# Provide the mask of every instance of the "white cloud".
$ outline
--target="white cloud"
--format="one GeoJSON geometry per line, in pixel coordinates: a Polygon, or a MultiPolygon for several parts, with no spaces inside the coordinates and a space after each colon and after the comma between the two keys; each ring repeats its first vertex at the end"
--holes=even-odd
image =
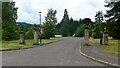
{"type": "Polygon", "coordinates": [[[58,18],[58,22],[60,22],[63,16],[64,10],[65,9],[69,10],[68,11],[69,17],[73,17],[73,19],[75,19],[79,20],[79,18],[84,18],[88,17],[92,19],[93,21],[94,19],[95,13],[100,10],[101,12],[102,10],[105,14],[106,8],[104,6],[105,2],[104,4],[104,0],[13,0],[16,2],[16,6],[19,8],[18,11],[18,20],[16,21],[21,21],[30,22],[37,23],[35,22],[39,23],[39,11],[41,11],[42,17],[42,22],[44,22],[44,18],[46,15],[48,9],[51,8],[56,9],[57,11],[57,15],[56,17],[58,18]]]}

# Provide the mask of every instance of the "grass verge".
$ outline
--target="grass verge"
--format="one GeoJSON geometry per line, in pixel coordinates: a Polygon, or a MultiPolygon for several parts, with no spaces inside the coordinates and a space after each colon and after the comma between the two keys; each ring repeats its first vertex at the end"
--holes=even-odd
{"type": "MultiPolygon", "coordinates": [[[[119,41],[114,39],[109,38],[108,43],[108,45],[102,50],[101,51],[101,52],[110,54],[116,56],[120,56],[120,50],[118,50],[118,47],[120,47],[118,44],[119,41]]],[[[99,40],[100,42],[100,39],[96,39],[90,38],[90,44],[96,45],[100,45],[99,40]]]]}
{"type": "MultiPolygon", "coordinates": [[[[0,50],[6,50],[19,49],[28,48],[37,46],[38,45],[33,45],[33,40],[25,40],[26,44],[25,45],[21,44],[19,44],[19,40],[15,40],[13,41],[4,41],[0,42],[0,44],[3,44],[1,45],[0,46],[0,50]]],[[[55,42],[62,40],[64,38],[53,38],[51,39],[42,39],[42,45],[43,45],[55,42]]]]}

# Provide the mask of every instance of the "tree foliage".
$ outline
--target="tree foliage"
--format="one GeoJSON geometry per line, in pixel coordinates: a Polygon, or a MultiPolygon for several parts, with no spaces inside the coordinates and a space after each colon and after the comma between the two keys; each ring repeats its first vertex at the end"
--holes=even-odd
{"type": "Polygon", "coordinates": [[[84,35],[84,28],[85,28],[84,24],[81,24],[77,29],[75,33],[75,37],[83,37],[84,35]]]}
{"type": "Polygon", "coordinates": [[[17,15],[17,9],[19,9],[15,7],[15,2],[3,2],[2,5],[2,39],[5,40],[12,40],[17,39],[16,35],[17,36],[16,28],[17,29],[16,23],[17,15]]]}
{"type": "Polygon", "coordinates": [[[103,30],[103,25],[102,27],[103,21],[103,15],[102,11],[98,11],[97,13],[96,11],[95,19],[95,23],[93,24],[92,35],[93,38],[100,38],[103,30]]]}
{"type": "Polygon", "coordinates": [[[42,38],[46,39],[50,39],[50,37],[53,37],[55,33],[55,30],[54,25],[52,21],[48,21],[44,23],[43,26],[43,31],[42,38]]]}
{"type": "Polygon", "coordinates": [[[28,27],[25,33],[25,38],[28,39],[33,39],[34,37],[33,26],[29,26],[31,27],[28,27]]]}
{"type": "Polygon", "coordinates": [[[69,18],[68,13],[66,8],[64,11],[64,15],[62,21],[61,22],[61,26],[60,30],[63,37],[64,36],[65,37],[69,35],[69,29],[70,27],[69,22],[69,18]]]}
{"type": "Polygon", "coordinates": [[[78,20],[73,20],[72,16],[69,21],[69,17],[67,9],[64,10],[64,14],[63,18],[60,23],[58,23],[56,27],[57,31],[56,35],[57,34],[60,34],[64,36],[65,37],[74,35],[75,32],[77,28],[80,24],[81,22],[81,18],[78,22],[78,20]]]}
{"type": "Polygon", "coordinates": [[[96,11],[95,20],[97,22],[98,22],[102,23],[103,19],[103,12],[102,11],[98,11],[97,13],[96,11]]]}
{"type": "Polygon", "coordinates": [[[74,20],[72,18],[69,20],[70,26],[70,36],[74,35],[75,32],[79,26],[81,22],[81,19],[80,21],[74,20]]]}
{"type": "Polygon", "coordinates": [[[120,1],[116,2],[112,2],[106,3],[108,4],[104,6],[110,8],[110,10],[107,10],[107,12],[105,16],[106,17],[108,18],[107,23],[108,33],[115,39],[120,39],[120,35],[119,37],[120,33],[120,1]]]}
{"type": "Polygon", "coordinates": [[[100,38],[100,37],[102,33],[101,29],[102,31],[101,24],[102,23],[96,23],[95,22],[94,27],[92,31],[92,37],[95,38],[100,38]]]}
{"type": "Polygon", "coordinates": [[[51,7],[49,10],[48,8],[48,12],[46,18],[45,16],[45,21],[53,21],[54,25],[56,25],[57,21],[56,15],[57,11],[52,9],[51,7]]]}
{"type": "Polygon", "coordinates": [[[45,23],[43,25],[43,33],[42,38],[49,39],[51,37],[53,37],[56,32],[56,29],[55,29],[57,21],[56,16],[57,11],[52,9],[48,9],[48,12],[46,17],[45,18],[45,23]]]}

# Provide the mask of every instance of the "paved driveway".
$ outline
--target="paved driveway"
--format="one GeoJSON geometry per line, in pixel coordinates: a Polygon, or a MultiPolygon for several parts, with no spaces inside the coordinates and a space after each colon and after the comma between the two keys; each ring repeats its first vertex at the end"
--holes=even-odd
{"type": "Polygon", "coordinates": [[[104,66],[104,65],[91,60],[86,58],[79,53],[79,47],[81,43],[84,40],[81,38],[65,38],[64,40],[50,44],[46,45],[33,48],[29,49],[20,50],[12,51],[6,51],[2,52],[2,57],[3,61],[2,59],[3,66],[104,66]]]}

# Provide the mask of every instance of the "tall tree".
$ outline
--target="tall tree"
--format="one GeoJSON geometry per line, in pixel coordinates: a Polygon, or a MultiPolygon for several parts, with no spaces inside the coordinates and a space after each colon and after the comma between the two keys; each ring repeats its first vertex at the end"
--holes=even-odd
{"type": "Polygon", "coordinates": [[[69,22],[70,26],[70,30],[69,28],[70,32],[70,36],[74,34],[75,30],[74,32],[74,25],[75,27],[73,18],[70,18],[69,22]]]}
{"type": "Polygon", "coordinates": [[[16,25],[17,13],[17,9],[19,9],[15,7],[15,2],[11,1],[13,2],[3,2],[2,5],[2,39],[5,40],[12,40],[16,39],[16,34],[17,36],[16,29],[17,28],[16,25]]]}
{"type": "Polygon", "coordinates": [[[120,20],[120,1],[116,2],[108,2],[107,6],[106,4],[105,7],[109,7],[110,9],[111,10],[107,10],[107,12],[105,16],[105,17],[110,18],[106,21],[115,22],[116,22],[120,20]]]}
{"type": "Polygon", "coordinates": [[[103,23],[103,15],[102,11],[98,11],[97,13],[96,11],[95,20],[95,24],[93,26],[92,33],[92,37],[95,38],[100,38],[101,35],[104,28],[102,25],[103,23]]]}
{"type": "Polygon", "coordinates": [[[50,37],[53,37],[55,33],[55,29],[52,21],[48,21],[44,23],[43,26],[43,33],[42,38],[46,39],[50,39],[50,37]]]}
{"type": "Polygon", "coordinates": [[[45,16],[45,21],[51,21],[55,24],[53,25],[56,25],[57,21],[56,15],[57,11],[52,9],[51,7],[49,10],[48,8],[48,12],[46,18],[45,16]]]}
{"type": "Polygon", "coordinates": [[[69,21],[70,27],[69,31],[70,29],[70,36],[74,35],[74,34],[77,29],[77,26],[78,28],[81,22],[77,21],[79,20],[73,20],[71,17],[69,21]]]}
{"type": "Polygon", "coordinates": [[[70,28],[69,22],[69,18],[67,9],[64,10],[64,15],[62,20],[61,23],[61,27],[62,25],[61,30],[61,34],[66,37],[67,36],[71,35],[69,33],[69,26],[70,28]]]}
{"type": "Polygon", "coordinates": [[[56,15],[57,11],[52,9],[48,9],[48,12],[46,17],[45,18],[45,23],[43,25],[43,36],[42,34],[43,38],[50,39],[48,38],[53,37],[56,32],[55,25],[56,27],[57,20],[56,15]]]}
{"type": "Polygon", "coordinates": [[[99,24],[102,28],[101,32],[102,31],[104,31],[104,27],[105,29],[104,24],[106,23],[103,23],[103,20],[104,16],[102,11],[98,11],[98,13],[97,11],[95,17],[95,21],[98,25],[99,22],[99,24]]]}
{"type": "Polygon", "coordinates": [[[107,20],[108,24],[107,22],[108,28],[107,26],[108,30],[108,31],[114,39],[120,39],[120,35],[119,37],[120,33],[120,22],[119,24],[120,20],[120,1],[116,2],[115,2],[111,1],[113,2],[108,2],[107,5],[104,6],[110,8],[110,10],[107,10],[107,12],[105,16],[105,17],[110,18],[107,20]]]}
{"type": "Polygon", "coordinates": [[[97,13],[96,11],[95,20],[97,22],[98,22],[102,23],[103,19],[103,12],[102,11],[98,11],[97,13]]]}
{"type": "Polygon", "coordinates": [[[61,34],[60,28],[61,30],[61,23],[58,23],[56,26],[56,33],[54,34],[61,34]]]}
{"type": "Polygon", "coordinates": [[[92,30],[92,37],[95,38],[100,38],[100,35],[102,34],[102,30],[101,26],[102,28],[101,23],[96,23],[95,22],[94,27],[92,30]]]}

